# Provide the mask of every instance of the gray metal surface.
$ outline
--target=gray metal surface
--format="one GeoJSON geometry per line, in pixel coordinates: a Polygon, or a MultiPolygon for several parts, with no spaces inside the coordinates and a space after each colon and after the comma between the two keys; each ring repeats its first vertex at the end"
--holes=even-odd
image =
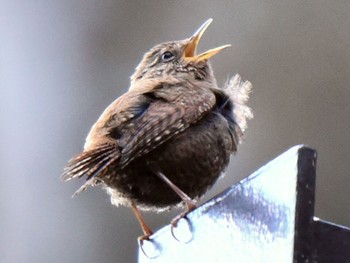
{"type": "Polygon", "coordinates": [[[279,262],[293,262],[293,257],[296,197],[298,166],[298,154],[302,146],[296,146],[261,168],[253,174],[201,206],[188,215],[188,220],[182,220],[177,228],[173,229],[173,235],[170,226],[166,226],[151,237],[151,241],[145,242],[139,252],[139,263],[158,262],[279,262]]]}

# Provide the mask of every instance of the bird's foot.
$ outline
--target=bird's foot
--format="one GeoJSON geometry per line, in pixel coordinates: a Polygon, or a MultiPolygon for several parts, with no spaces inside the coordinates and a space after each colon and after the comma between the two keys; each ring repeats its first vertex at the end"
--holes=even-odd
{"type": "Polygon", "coordinates": [[[187,209],[183,212],[174,218],[171,222],[171,233],[174,238],[178,241],[182,243],[186,243],[190,242],[193,238],[193,231],[192,226],[188,218],[187,219],[187,214],[194,210],[196,207],[196,202],[192,200],[190,201],[192,202],[186,202],[187,206],[187,209]]]}
{"type": "Polygon", "coordinates": [[[181,213],[173,219],[172,219],[171,223],[172,227],[177,227],[178,222],[182,219],[186,219],[187,221],[186,215],[187,217],[187,214],[194,210],[197,206],[196,201],[189,199],[190,200],[186,200],[186,206],[187,206],[186,210],[181,213]]]}
{"type": "Polygon", "coordinates": [[[151,240],[150,239],[150,237],[153,233],[152,232],[149,234],[140,236],[139,238],[138,236],[138,243],[141,244],[146,240],[147,241],[151,240]]]}
{"type": "Polygon", "coordinates": [[[139,247],[142,252],[147,258],[152,259],[157,258],[160,254],[160,250],[156,243],[152,240],[150,238],[151,233],[150,235],[144,235],[139,237],[138,239],[138,243],[139,247]]]}

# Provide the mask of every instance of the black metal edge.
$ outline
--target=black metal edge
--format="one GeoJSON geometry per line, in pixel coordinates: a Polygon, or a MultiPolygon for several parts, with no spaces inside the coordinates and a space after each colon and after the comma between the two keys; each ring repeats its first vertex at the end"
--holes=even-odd
{"type": "Polygon", "coordinates": [[[316,151],[303,145],[298,151],[297,176],[296,194],[297,193],[296,199],[295,226],[294,249],[293,262],[312,262],[311,260],[313,256],[313,221],[314,215],[315,193],[316,163],[317,155],[316,151]]]}

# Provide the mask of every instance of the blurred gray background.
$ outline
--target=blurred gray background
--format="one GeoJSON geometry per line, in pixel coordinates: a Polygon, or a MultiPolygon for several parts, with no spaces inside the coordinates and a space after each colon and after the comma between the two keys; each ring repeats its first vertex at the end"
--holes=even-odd
{"type": "MultiPolygon", "coordinates": [[[[135,262],[137,257],[137,237],[142,234],[130,208],[117,208],[111,206],[107,195],[99,188],[91,189],[73,199],[69,198],[83,182],[78,180],[64,184],[60,182],[59,176],[68,159],[80,151],[90,128],[107,105],[128,89],[129,78],[144,52],[159,42],[182,39],[189,36],[207,19],[211,17],[215,20],[205,34],[199,47],[199,51],[229,43],[233,46],[211,59],[218,82],[222,85],[229,76],[239,73],[254,84],[250,105],[256,113],[248,128],[245,142],[232,160],[226,176],[205,196],[204,201],[248,175],[291,146],[303,143],[318,149],[316,215],[323,219],[350,226],[350,157],[350,118],[350,1],[231,1],[99,1],[95,0],[51,1],[4,1],[0,2],[0,105],[1,127],[0,131],[1,149],[0,218],[0,262],[135,262]]],[[[154,230],[160,228],[180,211],[158,214],[147,213],[145,217],[154,230]]]]}

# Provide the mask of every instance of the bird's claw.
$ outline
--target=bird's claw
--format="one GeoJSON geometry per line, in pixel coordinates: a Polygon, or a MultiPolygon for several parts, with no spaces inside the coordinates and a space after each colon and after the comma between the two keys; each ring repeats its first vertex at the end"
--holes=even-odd
{"type": "Polygon", "coordinates": [[[171,234],[175,240],[176,240],[182,243],[186,243],[190,242],[193,238],[193,229],[191,223],[184,213],[178,216],[171,221],[171,234]],[[186,224],[181,223],[186,221],[186,224]]]}
{"type": "Polygon", "coordinates": [[[183,243],[187,243],[192,240],[193,236],[193,231],[192,226],[188,218],[187,217],[188,213],[189,213],[194,210],[197,206],[196,207],[196,202],[193,200],[189,200],[186,202],[187,208],[184,212],[183,212],[174,218],[171,222],[171,233],[174,238],[178,241],[183,243]],[[182,227],[181,229],[182,231],[176,230],[179,224],[179,223],[182,219],[187,222],[186,227],[186,228],[182,227]]]}
{"type": "Polygon", "coordinates": [[[150,240],[150,235],[143,235],[145,236],[140,236],[138,239],[138,244],[142,252],[147,258],[152,259],[156,258],[160,255],[160,251],[156,243],[151,239],[150,240]]]}

